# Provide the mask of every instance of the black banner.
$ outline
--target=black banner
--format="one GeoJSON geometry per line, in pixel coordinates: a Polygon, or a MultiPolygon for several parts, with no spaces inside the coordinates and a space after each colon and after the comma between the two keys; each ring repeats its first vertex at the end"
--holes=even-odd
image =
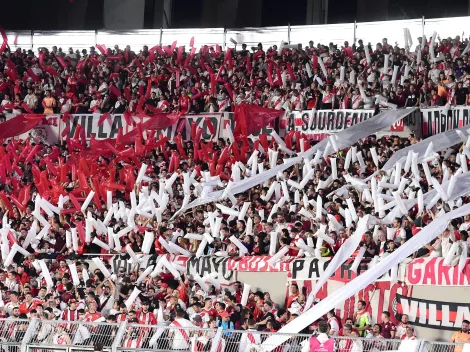
{"type": "Polygon", "coordinates": [[[429,109],[424,109],[420,111],[422,111],[423,133],[424,137],[434,135],[439,133],[444,132],[457,128],[462,127],[469,124],[469,107],[457,107],[448,110],[447,113],[443,108],[429,109]]]}
{"type": "Polygon", "coordinates": [[[403,314],[407,314],[409,317],[409,323],[415,326],[419,326],[436,329],[436,328],[453,331],[461,329],[462,321],[470,318],[470,303],[460,303],[436,301],[427,300],[404,296],[397,293],[396,298],[396,303],[397,307],[396,311],[398,319],[403,314]]]}

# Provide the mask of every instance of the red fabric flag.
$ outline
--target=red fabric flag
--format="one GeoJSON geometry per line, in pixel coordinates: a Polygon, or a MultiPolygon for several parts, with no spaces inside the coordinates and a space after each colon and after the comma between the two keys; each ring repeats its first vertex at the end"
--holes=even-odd
{"type": "Polygon", "coordinates": [[[264,51],[260,50],[256,52],[253,56],[253,60],[256,60],[261,56],[265,54],[264,51]]]}
{"type": "Polygon", "coordinates": [[[155,49],[160,55],[161,56],[165,56],[165,52],[162,48],[161,46],[156,46],[155,49]]]}
{"type": "Polygon", "coordinates": [[[24,133],[30,130],[40,123],[42,121],[39,119],[27,119],[24,114],[20,114],[6,121],[1,124],[2,128],[0,130],[0,139],[4,139],[13,137],[24,133]]]}
{"type": "Polygon", "coordinates": [[[268,81],[271,87],[273,87],[274,83],[273,85],[272,70],[273,64],[271,61],[268,66],[267,75],[268,81]]]}
{"type": "Polygon", "coordinates": [[[278,84],[281,88],[283,85],[282,77],[279,67],[278,69],[277,67],[276,72],[278,79],[278,84]]]}
{"type": "Polygon", "coordinates": [[[271,109],[253,105],[241,104],[235,107],[235,114],[234,118],[235,122],[235,129],[234,134],[239,136],[240,135],[248,136],[255,132],[260,131],[264,127],[268,125],[278,117],[283,114],[282,110],[271,109]]]}
{"type": "Polygon", "coordinates": [[[210,92],[212,96],[215,96],[216,92],[216,77],[214,73],[211,73],[210,76],[210,92]]]}
{"type": "Polygon", "coordinates": [[[210,133],[214,135],[215,134],[215,130],[214,126],[209,118],[205,118],[205,121],[208,128],[210,132],[210,133]]]}
{"type": "Polygon", "coordinates": [[[178,65],[182,66],[183,64],[183,48],[184,50],[183,46],[181,46],[178,48],[177,55],[177,61],[178,65]]]}
{"type": "Polygon", "coordinates": [[[113,85],[110,85],[109,88],[110,91],[114,96],[119,97],[121,96],[121,92],[113,85]]]}
{"type": "Polygon", "coordinates": [[[228,93],[229,98],[233,101],[234,97],[233,92],[231,86],[229,82],[226,82],[224,85],[224,86],[226,89],[228,93]]]}
{"type": "Polygon", "coordinates": [[[252,71],[252,68],[251,61],[249,56],[246,57],[246,63],[247,71],[250,75],[252,71]]]}
{"type": "Polygon", "coordinates": [[[140,72],[142,73],[144,72],[143,69],[142,64],[138,58],[137,57],[134,61],[140,72]]]}
{"type": "Polygon", "coordinates": [[[318,56],[315,55],[313,58],[313,69],[317,69],[318,67],[318,56]]]}
{"type": "Polygon", "coordinates": [[[33,82],[37,82],[40,81],[40,78],[35,74],[31,68],[30,67],[27,71],[29,76],[33,81],[33,82]]]}
{"type": "Polygon", "coordinates": [[[199,60],[199,64],[202,70],[205,71],[207,70],[206,66],[204,62],[203,58],[200,58],[199,60]]]}
{"type": "Polygon", "coordinates": [[[194,47],[194,43],[195,39],[194,37],[195,36],[191,37],[190,42],[190,47],[194,47]]]}
{"type": "Polygon", "coordinates": [[[0,33],[3,40],[2,45],[0,47],[0,54],[2,54],[6,47],[8,43],[8,39],[6,34],[3,28],[0,28],[0,33]]]}
{"type": "Polygon", "coordinates": [[[29,114],[33,114],[33,112],[29,106],[30,105],[25,104],[27,103],[22,102],[21,107],[23,109],[29,114]]]}
{"type": "Polygon", "coordinates": [[[102,115],[99,120],[98,122],[98,126],[101,126],[104,122],[110,115],[108,112],[103,114],[102,115]]]}
{"type": "Polygon", "coordinates": [[[128,126],[134,125],[133,124],[133,118],[132,120],[131,115],[127,109],[123,114],[125,120],[128,126]]]}
{"type": "Polygon", "coordinates": [[[39,54],[38,58],[39,60],[39,66],[42,67],[43,65],[44,60],[45,56],[45,54],[41,51],[39,54]]]}
{"type": "Polygon", "coordinates": [[[292,82],[295,78],[294,71],[293,73],[292,64],[291,66],[290,62],[287,63],[287,67],[290,77],[290,78],[292,82]]]}
{"type": "Polygon", "coordinates": [[[128,86],[124,88],[124,94],[127,101],[130,101],[132,99],[130,89],[128,86]]]}
{"type": "Polygon", "coordinates": [[[155,60],[155,53],[152,49],[152,51],[149,51],[148,62],[149,63],[153,63],[155,60]]]}
{"type": "Polygon", "coordinates": [[[56,56],[56,59],[61,66],[65,69],[67,66],[67,64],[61,56],[56,56]]]}
{"type": "Polygon", "coordinates": [[[107,50],[106,46],[101,44],[97,44],[96,47],[103,55],[106,55],[107,54],[107,50]]]}
{"type": "Polygon", "coordinates": [[[176,87],[179,88],[180,86],[180,71],[179,69],[175,69],[176,79],[176,87]]]}

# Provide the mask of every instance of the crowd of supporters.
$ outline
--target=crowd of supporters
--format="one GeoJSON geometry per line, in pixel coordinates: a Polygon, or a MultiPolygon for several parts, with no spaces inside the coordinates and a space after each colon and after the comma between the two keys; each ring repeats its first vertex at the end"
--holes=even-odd
{"type": "Polygon", "coordinates": [[[223,51],[220,46],[212,47],[204,46],[199,49],[171,46],[136,49],[129,46],[123,49],[116,46],[112,49],[100,45],[86,50],[39,48],[37,52],[19,49],[11,52],[7,45],[0,61],[0,91],[2,109],[7,112],[64,113],[105,113],[142,112],[148,113],[178,111],[186,113],[217,112],[231,111],[234,105],[245,103],[285,110],[326,109],[336,108],[371,109],[377,106],[384,107],[464,105],[468,103],[470,72],[467,49],[468,39],[457,36],[453,38],[418,38],[418,46],[411,48],[390,44],[386,38],[376,45],[366,44],[360,40],[352,45],[345,41],[344,46],[315,44],[312,40],[307,47],[290,48],[265,47],[260,43],[257,47],[247,48],[246,44],[223,51]]]}
{"type": "MultiPolygon", "coordinates": [[[[137,255],[157,256],[169,253],[165,243],[171,242],[191,255],[237,256],[244,255],[267,255],[288,248],[287,256],[310,256],[298,247],[299,240],[311,244],[316,256],[332,257],[355,231],[358,219],[370,214],[377,218],[377,230],[364,233],[360,247],[365,247],[364,257],[378,262],[415,235],[428,223],[451,208],[442,199],[427,211],[414,206],[403,216],[386,221],[377,213],[367,192],[351,186],[350,174],[359,180],[386,174],[382,171],[374,175],[395,152],[420,141],[412,135],[408,138],[371,136],[335,153],[336,177],[332,177],[332,157],[325,157],[310,165],[313,172],[302,188],[280,186],[288,180],[301,184],[306,176],[302,167],[293,166],[269,180],[218,203],[239,210],[247,203],[246,215],[241,218],[218,213],[214,203],[195,208],[171,219],[184,204],[212,191],[225,188],[231,177],[249,177],[254,171],[246,165],[258,146],[244,139],[231,143],[226,140],[157,141],[139,139],[126,146],[113,141],[107,153],[101,154],[77,138],[51,146],[33,139],[5,141],[0,150],[0,203],[2,223],[2,264],[17,245],[25,248],[29,255],[18,252],[0,273],[0,288],[4,305],[0,310],[3,317],[120,322],[181,326],[216,327],[275,332],[302,313],[306,298],[294,284],[287,305],[272,301],[268,292],[252,291],[246,305],[241,305],[243,284],[238,282],[226,290],[212,286],[206,291],[183,275],[179,281],[164,269],[156,276],[136,282],[146,268],[130,272],[120,269],[109,279],[98,269],[90,273],[85,254],[115,254],[131,260],[127,246],[137,255]],[[113,216],[106,221],[107,232],[101,228],[111,207],[107,207],[106,190],[112,190],[113,216]],[[54,285],[47,287],[46,278],[38,263],[42,258],[49,267],[54,285]],[[135,212],[131,191],[137,191],[139,203],[148,204],[149,210],[135,212]],[[67,261],[76,265],[80,283],[74,286],[67,261]],[[146,181],[135,185],[142,163],[147,164],[146,181]],[[148,252],[144,250],[145,232],[152,232],[155,238],[148,252]],[[142,292],[129,308],[125,303],[136,286],[142,292]],[[348,199],[352,200],[357,219],[347,220],[348,199]],[[80,205],[92,189],[96,194],[82,212],[80,205]],[[213,234],[212,215],[220,219],[220,232],[213,234]],[[321,198],[325,214],[317,217],[315,203],[321,198]],[[317,235],[324,225],[328,225],[328,242],[317,235]],[[80,233],[76,244],[69,241],[72,231],[80,233]],[[361,154],[346,162],[348,150],[361,154]],[[370,152],[374,147],[379,157],[377,164],[370,152]],[[233,236],[241,242],[243,250],[229,239],[233,236]],[[279,187],[270,193],[271,184],[279,181],[279,187]],[[85,237],[84,228],[91,222],[93,226],[85,237]],[[63,205],[56,211],[54,206],[62,201],[63,205]]],[[[80,53],[41,49],[37,57],[31,52],[5,50],[2,56],[3,77],[0,83],[3,112],[21,112],[132,113],[225,111],[242,102],[289,110],[320,108],[370,108],[387,102],[399,106],[465,104],[467,97],[467,57],[464,43],[457,39],[438,41],[434,55],[445,54],[445,60],[431,64],[426,40],[417,65],[416,51],[391,47],[385,40],[370,52],[371,60],[367,60],[362,43],[337,49],[333,45],[293,49],[261,48],[220,51],[219,47],[202,49],[199,54],[173,48],[143,49],[138,55],[127,48],[123,51],[116,47],[101,55],[93,49],[80,53]],[[382,72],[385,54],[390,53],[389,68],[400,66],[395,85],[390,82],[392,72],[382,72]],[[323,72],[317,60],[324,60],[327,76],[323,72]],[[340,79],[342,66],[346,67],[344,80],[340,79]],[[355,83],[362,78],[361,89],[355,83]]],[[[416,333],[404,317],[396,328],[390,321],[390,313],[383,312],[380,325],[371,323],[366,302],[359,302],[356,316],[343,323],[330,312],[326,318],[332,335],[413,339],[416,333]]],[[[452,249],[452,264],[457,264],[461,252],[453,250],[453,243],[468,244],[469,216],[455,220],[439,237],[413,254],[413,258],[431,256],[447,257],[452,249]]],[[[461,167],[464,144],[457,140],[455,146],[440,152],[429,166],[431,176],[441,183],[450,179],[461,167]]],[[[258,150],[257,169],[267,170],[283,163],[291,154],[273,140],[269,148],[277,154],[258,150]]],[[[425,194],[433,189],[420,165],[416,179],[402,198],[414,199],[419,189],[425,194]]],[[[78,335],[69,326],[58,325],[45,336],[55,336],[53,344],[69,344],[78,335]]],[[[128,347],[146,347],[141,335],[128,333],[133,339],[128,347]]],[[[287,147],[294,153],[300,152],[300,145],[291,140],[287,147]]],[[[83,332],[77,344],[95,342],[83,332]]],[[[452,204],[457,207],[468,202],[468,197],[461,197],[452,204]]],[[[413,171],[402,171],[402,176],[412,178],[413,171]]],[[[315,331],[316,323],[304,332],[315,331]]]]}

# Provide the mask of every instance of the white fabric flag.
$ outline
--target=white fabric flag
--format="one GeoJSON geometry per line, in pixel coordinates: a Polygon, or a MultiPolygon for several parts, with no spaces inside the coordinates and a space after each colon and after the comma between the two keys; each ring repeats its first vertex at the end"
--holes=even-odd
{"type": "Polygon", "coordinates": [[[269,337],[263,344],[264,351],[271,351],[289,338],[289,335],[281,335],[286,334],[297,333],[315,321],[319,319],[339,303],[344,301],[359,291],[363,289],[390,270],[393,267],[400,264],[403,260],[412,254],[418,249],[427,244],[444,231],[449,221],[455,218],[463,216],[470,213],[470,204],[466,204],[460,208],[439,217],[421,230],[420,232],[395,251],[365,272],[328,296],[323,300],[297,318],[280,329],[276,335],[269,337]]]}

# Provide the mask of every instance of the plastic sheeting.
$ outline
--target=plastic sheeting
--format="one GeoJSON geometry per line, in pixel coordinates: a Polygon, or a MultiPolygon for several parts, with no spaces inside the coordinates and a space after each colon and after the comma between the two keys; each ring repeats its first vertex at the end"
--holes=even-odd
{"type": "MultiPolygon", "coordinates": [[[[351,146],[358,141],[387,127],[402,119],[409,114],[413,113],[417,108],[393,110],[383,112],[370,119],[357,124],[337,133],[337,144],[339,149],[343,149],[351,146]]],[[[270,178],[276,176],[278,172],[282,172],[295,164],[303,163],[303,159],[315,155],[318,150],[323,151],[328,143],[328,139],[323,140],[305,152],[296,157],[287,159],[284,163],[255,176],[247,178],[234,183],[231,192],[233,195],[242,193],[251,188],[264,182],[270,178]]],[[[192,208],[213,202],[219,201],[223,195],[223,191],[217,191],[209,194],[204,198],[195,200],[187,206],[180,209],[173,217],[174,218],[180,214],[192,208]]]]}
{"type": "MultiPolygon", "coordinates": [[[[458,175],[457,180],[453,189],[452,193],[449,198],[449,201],[452,201],[464,196],[470,194],[470,172],[469,172],[458,175]]],[[[423,197],[424,203],[426,205],[428,205],[436,194],[437,194],[437,190],[433,189],[425,194],[423,197]]],[[[450,180],[443,182],[441,186],[446,191],[450,180]]]]}
{"type": "Polygon", "coordinates": [[[386,171],[394,167],[397,162],[400,161],[404,164],[406,160],[408,153],[410,150],[415,153],[418,153],[418,164],[423,157],[430,142],[433,142],[433,151],[438,152],[450,147],[454,145],[462,142],[459,136],[456,131],[458,130],[462,132],[466,137],[470,134],[466,131],[469,130],[469,126],[464,126],[464,127],[452,130],[432,136],[416,144],[410,146],[406,148],[402,149],[397,152],[387,161],[382,170],[386,171]]]}
{"type": "Polygon", "coordinates": [[[279,330],[275,338],[273,337],[269,338],[262,344],[266,351],[270,351],[288,339],[289,335],[283,336],[282,333],[297,333],[315,321],[319,319],[338,304],[342,304],[347,299],[373,282],[378,278],[400,263],[406,258],[441,234],[447,226],[448,222],[455,218],[461,217],[470,213],[470,203],[458,209],[439,217],[421,230],[420,232],[391,254],[379,262],[379,264],[374,266],[344,286],[340,289],[335,291],[312,308],[279,330]]]}

